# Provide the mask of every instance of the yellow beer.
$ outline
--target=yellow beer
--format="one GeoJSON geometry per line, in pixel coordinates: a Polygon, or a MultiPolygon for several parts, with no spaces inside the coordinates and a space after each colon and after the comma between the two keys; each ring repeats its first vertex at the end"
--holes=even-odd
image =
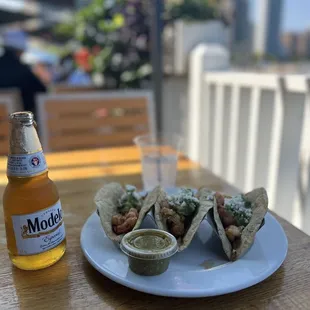
{"type": "Polygon", "coordinates": [[[35,270],[47,267],[57,262],[64,254],[66,247],[65,229],[61,205],[57,188],[48,175],[48,170],[46,162],[38,136],[34,125],[33,114],[30,112],[17,112],[10,115],[11,130],[7,169],[8,183],[3,196],[3,203],[6,231],[7,245],[10,258],[13,264],[19,268],[27,270],[35,270]]]}

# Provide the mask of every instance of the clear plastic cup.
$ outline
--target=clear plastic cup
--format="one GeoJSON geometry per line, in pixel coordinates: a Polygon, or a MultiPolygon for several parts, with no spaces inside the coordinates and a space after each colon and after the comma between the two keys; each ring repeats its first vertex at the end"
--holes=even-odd
{"type": "Polygon", "coordinates": [[[177,134],[159,133],[156,135],[145,135],[134,137],[134,143],[139,147],[141,156],[142,168],[142,177],[144,188],[147,191],[151,190],[159,185],[166,189],[175,187],[176,181],[178,156],[179,154],[182,142],[182,138],[177,134]]]}

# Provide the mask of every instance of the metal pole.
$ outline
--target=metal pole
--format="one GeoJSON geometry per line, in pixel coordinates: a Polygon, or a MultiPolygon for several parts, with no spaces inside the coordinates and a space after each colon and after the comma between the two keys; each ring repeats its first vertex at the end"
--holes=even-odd
{"type": "Polygon", "coordinates": [[[161,20],[163,9],[163,0],[151,0],[150,2],[152,7],[151,16],[151,59],[153,71],[152,77],[154,96],[155,101],[156,119],[156,126],[157,132],[162,131],[162,81],[163,77],[162,62],[162,56],[163,52],[162,47],[162,40],[161,36],[163,27],[162,18],[161,20]]]}

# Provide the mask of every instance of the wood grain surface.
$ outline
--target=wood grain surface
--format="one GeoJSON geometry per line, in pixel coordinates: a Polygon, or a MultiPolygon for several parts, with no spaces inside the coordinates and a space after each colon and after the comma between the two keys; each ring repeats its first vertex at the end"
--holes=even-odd
{"type": "Polygon", "coordinates": [[[97,147],[106,147],[131,145],[134,137],[148,133],[150,131],[149,124],[149,116],[148,109],[149,101],[147,97],[138,94],[132,98],[113,97],[113,98],[101,96],[98,92],[96,98],[90,93],[85,93],[84,96],[75,97],[69,95],[58,98],[46,96],[41,106],[43,114],[47,121],[41,123],[39,128],[46,134],[42,134],[43,145],[48,145],[48,150],[53,151],[57,151],[92,148],[97,147]]]}
{"type": "MultiPolygon", "coordinates": [[[[80,248],[80,234],[83,224],[95,208],[92,202],[95,192],[105,182],[114,181],[134,184],[141,188],[141,181],[138,152],[133,148],[112,149],[62,153],[48,155],[47,160],[51,170],[50,177],[56,176],[56,181],[60,194],[65,215],[65,220],[67,235],[67,251],[65,255],[57,264],[44,270],[36,271],[23,271],[13,267],[9,261],[6,249],[3,216],[1,211],[0,216],[0,309],[132,309],[136,310],[149,309],[223,309],[227,310],[238,309],[310,309],[310,237],[300,231],[282,219],[278,218],[285,230],[289,241],[289,250],[287,258],[282,267],[272,276],[260,284],[236,293],[218,297],[195,299],[179,299],[153,296],[135,291],[115,283],[98,273],[85,259],[80,248]],[[80,168],[95,167],[102,154],[105,159],[105,167],[111,167],[111,174],[106,170],[98,168],[103,174],[87,175],[82,179],[80,168]],[[77,168],[76,178],[66,176],[77,168]],[[66,179],[61,181],[61,175],[66,179]]],[[[237,190],[191,162],[181,159],[183,167],[178,174],[177,185],[189,185],[195,187],[205,185],[216,190],[232,194],[237,190]]],[[[5,159],[0,158],[0,176],[2,181],[3,167],[5,159]]],[[[0,186],[1,197],[5,186],[0,186]]]]}

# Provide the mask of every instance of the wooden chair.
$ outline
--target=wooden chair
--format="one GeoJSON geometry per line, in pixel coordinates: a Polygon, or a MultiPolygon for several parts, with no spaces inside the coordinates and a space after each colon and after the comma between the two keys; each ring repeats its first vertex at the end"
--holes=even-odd
{"type": "Polygon", "coordinates": [[[152,97],[152,93],[148,91],[117,91],[115,92],[105,91],[103,92],[93,92],[77,94],[61,94],[39,95],[37,100],[38,122],[39,131],[44,150],[47,151],[57,151],[66,150],[129,145],[133,143],[132,140],[135,136],[149,132],[153,133],[155,129],[155,116],[152,97]]]}
{"type": "Polygon", "coordinates": [[[22,108],[21,102],[20,95],[19,91],[15,89],[9,89],[5,90],[0,90],[0,155],[6,155],[8,151],[9,129],[8,115],[13,112],[21,110],[22,108]]]}

